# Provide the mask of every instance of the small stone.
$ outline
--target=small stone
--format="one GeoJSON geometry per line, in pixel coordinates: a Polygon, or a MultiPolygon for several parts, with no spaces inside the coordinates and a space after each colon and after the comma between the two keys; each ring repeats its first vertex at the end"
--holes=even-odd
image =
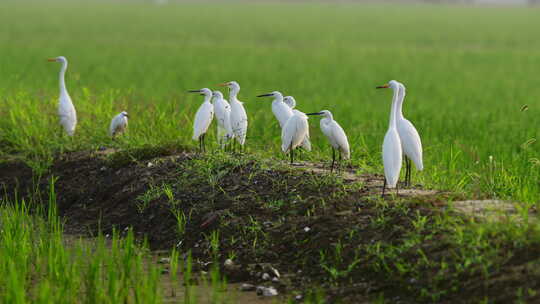
{"type": "Polygon", "coordinates": [[[271,269],[275,277],[279,278],[280,277],[280,273],[279,272],[276,268],[272,267],[271,268],[271,269]]]}
{"type": "Polygon", "coordinates": [[[312,229],[306,226],[304,229],[304,230],[306,233],[310,231],[312,229]]]}
{"type": "Polygon", "coordinates": [[[148,162],[147,165],[148,168],[152,167],[155,165],[151,162],[148,162]]]}
{"type": "Polygon", "coordinates": [[[263,290],[263,296],[268,297],[275,296],[279,295],[278,294],[277,290],[273,287],[268,287],[263,290]]]}
{"type": "Polygon", "coordinates": [[[272,280],[272,282],[276,282],[275,283],[279,282],[279,278],[278,277],[274,277],[272,280]]]}
{"type": "Polygon", "coordinates": [[[240,291],[245,291],[243,292],[250,291],[254,291],[256,289],[254,285],[246,283],[243,283],[239,288],[240,291]]]}
{"type": "Polygon", "coordinates": [[[268,273],[263,273],[262,275],[262,279],[265,280],[270,280],[271,277],[270,276],[268,273]]]}
{"type": "Polygon", "coordinates": [[[304,298],[303,297],[301,294],[299,294],[295,296],[295,300],[300,301],[304,298]]]}
{"type": "Polygon", "coordinates": [[[257,286],[256,289],[257,296],[258,295],[268,297],[275,296],[279,295],[278,294],[277,290],[273,287],[272,286],[268,287],[261,286],[257,286]]]}
{"type": "Polygon", "coordinates": [[[159,261],[160,264],[166,264],[170,263],[170,258],[168,258],[164,257],[166,258],[161,258],[159,261]]]}
{"type": "Polygon", "coordinates": [[[226,261],[225,259],[224,266],[225,268],[230,269],[234,268],[234,263],[231,259],[227,259],[226,261]]]}
{"type": "Polygon", "coordinates": [[[100,171],[103,171],[101,172],[106,171],[107,168],[104,166],[103,165],[100,169],[100,171]]]}

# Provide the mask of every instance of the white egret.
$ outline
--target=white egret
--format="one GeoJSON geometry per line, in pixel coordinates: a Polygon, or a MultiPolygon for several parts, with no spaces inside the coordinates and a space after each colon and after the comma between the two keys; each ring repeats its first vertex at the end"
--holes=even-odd
{"type": "Polygon", "coordinates": [[[230,89],[230,93],[229,100],[231,108],[230,119],[232,131],[236,139],[241,146],[244,145],[247,133],[248,122],[247,115],[242,102],[237,99],[237,96],[240,90],[239,84],[235,81],[231,81],[226,83],[220,84],[220,86],[225,86],[230,89]]]}
{"type": "Polygon", "coordinates": [[[303,113],[299,111],[295,111],[291,117],[287,121],[282,129],[281,139],[282,141],[282,151],[285,153],[289,152],[290,156],[291,164],[293,164],[294,158],[294,149],[301,145],[302,141],[307,137],[309,138],[309,132],[308,117],[303,113]]]}
{"type": "Polygon", "coordinates": [[[74,134],[77,122],[77,117],[75,108],[69,95],[66,88],[65,79],[65,73],[67,69],[68,63],[67,59],[63,56],[59,56],[59,57],[48,59],[48,61],[53,62],[59,62],[62,64],[59,76],[60,90],[59,102],[58,109],[58,114],[60,122],[63,127],[65,131],[69,136],[73,136],[74,134]]]}
{"type": "Polygon", "coordinates": [[[114,141],[115,136],[120,134],[124,132],[126,129],[128,125],[128,114],[125,110],[114,117],[111,121],[111,122],[109,130],[109,134],[112,138],[114,141]]]}
{"type": "MultiPolygon", "coordinates": [[[[285,97],[284,98],[284,103],[285,103],[292,109],[293,113],[296,111],[301,112],[299,113],[306,114],[296,109],[295,110],[296,104],[296,100],[291,96],[287,96],[285,97]]],[[[309,136],[306,136],[302,142],[301,147],[307,151],[311,151],[311,144],[309,138],[309,136]]]]}
{"type": "Polygon", "coordinates": [[[346,135],[344,131],[340,125],[334,120],[331,112],[327,110],[323,110],[315,113],[309,113],[305,115],[322,115],[324,118],[320,122],[320,127],[322,131],[328,139],[332,147],[332,160],[331,171],[333,171],[335,160],[335,150],[338,150],[339,156],[339,160],[341,163],[342,155],[343,153],[343,158],[348,159],[350,158],[350,152],[349,143],[346,135]]]}
{"type": "Polygon", "coordinates": [[[403,154],[405,155],[406,172],[405,177],[405,182],[408,187],[411,183],[411,159],[414,163],[418,171],[423,171],[422,145],[420,137],[418,132],[412,123],[403,116],[402,107],[406,93],[405,86],[401,83],[399,83],[400,86],[399,95],[396,112],[397,112],[397,117],[396,117],[398,133],[400,137],[403,154]]]}
{"type": "Polygon", "coordinates": [[[199,140],[199,147],[201,151],[205,151],[205,147],[204,138],[213,118],[214,110],[214,106],[210,102],[212,96],[212,92],[209,88],[205,88],[198,90],[190,90],[189,93],[199,93],[204,96],[204,100],[202,104],[196,113],[193,128],[193,140],[199,140]]]}
{"type": "Polygon", "coordinates": [[[292,108],[285,104],[283,96],[279,91],[273,91],[275,92],[256,96],[259,97],[263,97],[270,96],[275,98],[272,102],[272,111],[278,121],[281,129],[292,115],[293,115],[292,108]]]}
{"type": "Polygon", "coordinates": [[[218,143],[223,147],[226,141],[233,137],[232,126],[231,128],[230,117],[231,109],[229,103],[224,99],[223,94],[219,91],[215,90],[213,93],[213,102],[215,115],[217,122],[217,131],[218,143]]]}
{"type": "Polygon", "coordinates": [[[400,87],[398,81],[393,80],[383,86],[379,86],[376,88],[391,88],[393,91],[393,95],[390,116],[389,127],[385,136],[382,149],[385,178],[384,182],[382,195],[384,196],[386,186],[396,189],[402,164],[402,152],[401,141],[397,130],[396,113],[400,87]]]}

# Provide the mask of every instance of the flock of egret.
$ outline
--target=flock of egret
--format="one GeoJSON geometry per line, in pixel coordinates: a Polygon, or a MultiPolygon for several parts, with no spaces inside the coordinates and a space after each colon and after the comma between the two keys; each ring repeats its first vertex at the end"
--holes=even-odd
{"type": "MultiPolygon", "coordinates": [[[[377,89],[389,88],[393,90],[393,94],[389,125],[382,147],[385,179],[383,189],[383,196],[386,188],[397,188],[404,153],[406,167],[405,184],[410,187],[411,179],[411,159],[419,171],[423,170],[422,146],[419,134],[413,124],[403,116],[402,107],[405,96],[405,85],[393,80],[377,89]]],[[[309,138],[308,116],[319,115],[323,117],[320,121],[320,127],[332,147],[332,171],[335,164],[337,150],[340,159],[350,159],[350,146],[344,130],[333,118],[332,112],[325,110],[306,114],[296,109],[296,100],[291,96],[284,96],[277,91],[256,97],[272,97],[272,111],[279,123],[281,130],[282,152],[290,154],[290,162],[294,162],[294,150],[299,147],[311,152],[311,144],[309,138]]],[[[248,124],[247,115],[242,103],[237,97],[241,87],[235,80],[218,85],[229,88],[229,103],[220,91],[213,91],[207,88],[188,91],[205,96],[203,102],[196,113],[193,128],[193,140],[197,140],[201,151],[205,151],[205,136],[215,115],[217,123],[217,139],[222,148],[231,141],[234,146],[236,142],[242,147],[245,143],[248,124]]],[[[60,123],[69,137],[74,135],[77,119],[75,108],[67,91],[65,83],[65,74],[68,64],[66,57],[61,56],[48,60],[61,63],[60,78],[60,93],[58,111],[60,123]]],[[[124,111],[115,116],[110,123],[109,135],[113,138],[126,130],[128,123],[128,113],[124,111]]]]}

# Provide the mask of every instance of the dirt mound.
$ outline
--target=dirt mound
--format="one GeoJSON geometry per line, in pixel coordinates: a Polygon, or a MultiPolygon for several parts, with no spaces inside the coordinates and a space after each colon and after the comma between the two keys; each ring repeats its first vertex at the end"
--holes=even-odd
{"type": "MultiPolygon", "coordinates": [[[[492,257],[500,270],[496,276],[482,278],[482,261],[471,261],[466,272],[455,268],[464,258],[454,240],[446,236],[448,227],[440,225],[441,213],[450,194],[416,189],[404,191],[405,195],[394,202],[391,195],[385,200],[380,198],[382,179],[378,176],[356,174],[356,168],[349,168],[340,174],[331,174],[321,165],[305,163],[292,167],[274,160],[259,160],[256,156],[213,153],[202,155],[176,148],[172,149],[146,149],[118,152],[109,150],[68,154],[56,161],[47,174],[35,178],[29,168],[19,163],[2,164],[0,168],[0,182],[6,190],[7,197],[31,197],[35,203],[46,203],[53,178],[59,211],[66,221],[66,231],[77,234],[101,231],[106,233],[131,227],[155,249],[169,249],[174,245],[186,252],[190,249],[199,269],[207,269],[210,262],[216,260],[223,264],[228,259],[234,260],[234,266],[223,269],[231,280],[265,282],[273,268],[280,274],[275,283],[281,291],[293,295],[300,292],[309,297],[309,290],[321,289],[333,301],[355,302],[366,301],[382,294],[388,299],[404,303],[429,302],[465,302],[486,297],[502,302],[515,298],[515,286],[521,283],[522,276],[507,277],[502,274],[503,270],[513,271],[539,256],[536,249],[527,250],[526,255],[512,248],[513,259],[508,259],[506,254],[492,257]],[[479,277],[485,282],[479,286],[479,277]]],[[[512,246],[494,237],[499,246],[512,246]]],[[[487,247],[478,249],[477,255],[484,254],[487,247]]]]}

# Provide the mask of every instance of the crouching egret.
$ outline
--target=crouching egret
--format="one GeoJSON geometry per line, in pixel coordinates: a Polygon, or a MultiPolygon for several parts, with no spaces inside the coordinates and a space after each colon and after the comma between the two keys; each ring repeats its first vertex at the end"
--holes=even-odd
{"type": "MultiPolygon", "coordinates": [[[[293,114],[296,111],[300,113],[304,114],[304,113],[300,111],[295,109],[296,105],[296,100],[291,96],[287,96],[285,97],[284,98],[284,103],[288,105],[292,110],[293,114]]],[[[302,142],[301,147],[307,151],[311,151],[311,145],[309,137],[309,133],[308,136],[304,138],[304,139],[302,142]]]]}
{"type": "Polygon", "coordinates": [[[217,91],[213,91],[213,102],[215,115],[217,122],[217,131],[218,143],[223,147],[227,140],[231,139],[233,136],[230,120],[230,116],[231,110],[229,103],[223,98],[223,94],[219,91],[215,90],[217,91]]]}
{"type": "Polygon", "coordinates": [[[293,115],[292,110],[288,105],[284,103],[284,99],[282,94],[278,91],[274,91],[274,92],[266,94],[259,95],[256,97],[264,97],[269,96],[274,97],[272,104],[272,111],[274,115],[278,121],[281,129],[285,125],[289,118],[293,115]]]}
{"type": "Polygon", "coordinates": [[[234,136],[240,145],[242,146],[244,145],[247,133],[248,122],[247,115],[242,102],[237,99],[237,96],[240,90],[239,84],[235,81],[231,81],[226,83],[220,84],[220,86],[224,86],[229,88],[230,92],[229,100],[231,108],[230,119],[232,131],[234,136]]]}
{"type": "Polygon", "coordinates": [[[423,164],[422,153],[423,155],[421,140],[418,132],[412,123],[403,116],[402,107],[406,93],[405,86],[401,83],[399,83],[400,88],[399,93],[399,97],[397,105],[397,115],[396,119],[397,125],[397,129],[401,142],[402,150],[405,155],[406,172],[405,177],[405,184],[410,187],[411,181],[411,159],[415,164],[417,171],[423,171],[423,164]]]}
{"type": "Polygon", "coordinates": [[[323,110],[315,113],[309,113],[305,115],[320,115],[324,117],[320,122],[320,127],[322,131],[328,139],[332,147],[332,160],[331,171],[333,171],[335,160],[335,150],[338,150],[339,156],[339,160],[341,163],[342,155],[343,153],[343,158],[348,159],[350,158],[350,152],[349,143],[346,135],[344,131],[340,125],[334,120],[331,112],[327,110],[323,110]]]}
{"type": "Polygon", "coordinates": [[[58,107],[58,114],[60,121],[60,123],[63,127],[65,131],[69,136],[73,136],[74,134],[77,122],[77,117],[75,108],[69,95],[66,88],[65,79],[65,73],[67,69],[68,63],[67,59],[63,56],[59,56],[59,57],[48,59],[48,61],[53,62],[59,62],[62,64],[59,76],[60,90],[59,102],[58,107]]]}
{"type": "Polygon", "coordinates": [[[109,134],[112,138],[114,141],[115,136],[120,134],[124,132],[126,129],[128,125],[128,114],[125,110],[114,117],[111,121],[111,122],[109,130],[109,134]]]}
{"type": "Polygon", "coordinates": [[[390,188],[396,188],[402,164],[402,151],[401,142],[397,128],[396,115],[397,103],[400,87],[398,81],[392,80],[387,84],[377,87],[378,89],[385,88],[391,88],[393,91],[393,95],[390,116],[389,127],[385,136],[382,149],[385,178],[384,182],[382,195],[384,196],[386,185],[390,188]]]}
{"type": "Polygon", "coordinates": [[[199,145],[200,151],[205,151],[205,147],[204,138],[213,118],[214,110],[214,106],[210,102],[212,96],[212,92],[209,88],[205,88],[198,90],[191,90],[187,92],[194,93],[199,93],[204,96],[204,100],[202,104],[197,111],[195,117],[193,128],[193,140],[199,140],[199,145]]]}
{"type": "Polygon", "coordinates": [[[305,137],[309,137],[309,132],[308,117],[303,113],[297,110],[287,121],[282,129],[281,137],[282,143],[282,151],[285,153],[290,152],[290,161],[293,165],[294,157],[294,149],[299,146],[300,146],[305,137]]]}

